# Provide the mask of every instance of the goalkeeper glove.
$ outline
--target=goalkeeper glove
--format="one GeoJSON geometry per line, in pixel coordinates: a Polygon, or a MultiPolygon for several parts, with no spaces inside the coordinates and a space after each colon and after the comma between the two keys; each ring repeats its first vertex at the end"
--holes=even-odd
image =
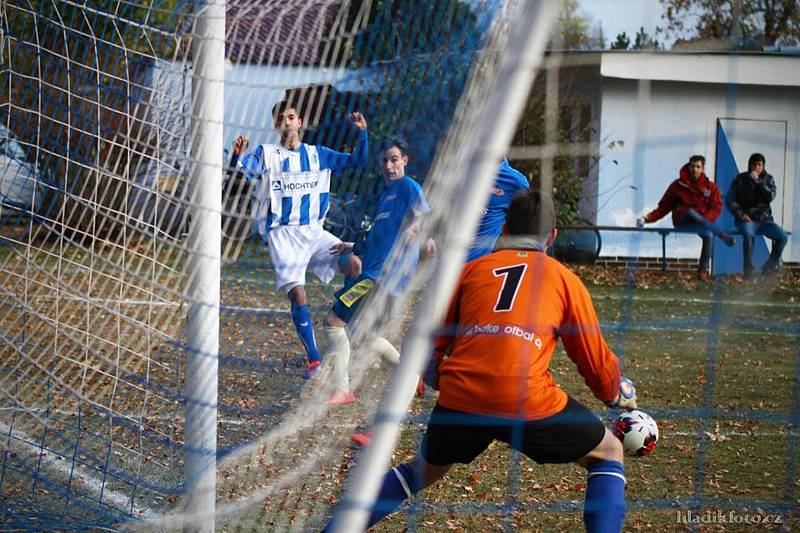
{"type": "Polygon", "coordinates": [[[629,379],[625,377],[622,377],[620,383],[620,389],[618,397],[614,400],[607,402],[607,406],[613,408],[619,408],[629,410],[637,409],[637,401],[636,388],[633,382],[629,379]]]}

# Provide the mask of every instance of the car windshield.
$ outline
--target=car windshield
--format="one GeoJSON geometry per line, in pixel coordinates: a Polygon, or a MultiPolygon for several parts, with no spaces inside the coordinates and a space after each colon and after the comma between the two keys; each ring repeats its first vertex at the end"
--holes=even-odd
{"type": "Polygon", "coordinates": [[[5,155],[21,162],[25,162],[26,158],[24,151],[17,141],[11,138],[0,138],[0,154],[5,155]]]}

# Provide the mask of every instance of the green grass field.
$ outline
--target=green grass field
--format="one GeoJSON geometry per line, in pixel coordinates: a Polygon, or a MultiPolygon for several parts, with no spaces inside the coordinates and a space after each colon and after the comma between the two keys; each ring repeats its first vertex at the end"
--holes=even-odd
{"type": "MultiPolygon", "coordinates": [[[[586,268],[580,271],[591,291],[610,346],[624,357],[625,373],[637,382],[641,408],[653,414],[659,422],[662,437],[651,457],[627,459],[629,511],[625,531],[686,531],[687,511],[708,522],[699,526],[699,531],[752,531],[757,529],[794,530],[800,528],[800,518],[786,512],[800,503],[800,486],[797,414],[800,407],[800,286],[794,276],[745,284],[732,279],[718,284],[695,284],[687,274],[639,273],[637,287],[630,289],[621,284],[622,273],[586,268]]],[[[472,465],[454,468],[450,475],[419,497],[410,514],[397,513],[373,531],[403,531],[410,519],[420,531],[582,531],[580,508],[585,484],[583,470],[574,466],[538,465],[497,443],[472,465]],[[572,511],[557,511],[562,503],[572,511]],[[501,507],[488,512],[493,503],[501,507]]],[[[565,353],[558,352],[551,367],[562,387],[600,414],[606,409],[590,395],[565,353]]],[[[395,461],[403,461],[412,454],[423,426],[419,425],[407,429],[395,461]]],[[[426,412],[429,405],[417,405],[416,410],[426,412]]]]}
{"type": "MultiPolygon", "coordinates": [[[[592,294],[610,346],[624,359],[625,373],[637,382],[641,407],[658,419],[662,437],[652,456],[627,460],[629,512],[625,531],[685,531],[682,517],[732,517],[740,523],[702,524],[698,530],[800,529],[800,518],[789,514],[800,502],[800,475],[797,468],[800,393],[800,276],[785,273],[781,278],[744,284],[734,278],[698,285],[689,274],[638,272],[635,286],[623,285],[623,272],[582,266],[578,270],[592,294]],[[752,524],[753,520],[774,522],[779,515],[782,524],[752,524]]],[[[67,439],[98,455],[109,453],[115,466],[141,478],[176,485],[181,481],[182,410],[168,392],[181,390],[181,346],[142,334],[139,322],[119,321],[117,315],[154,323],[166,337],[180,338],[184,310],[176,294],[168,294],[162,307],[82,301],[69,296],[85,289],[96,298],[111,297],[146,300],[153,286],[180,287],[180,269],[163,268],[154,275],[146,263],[123,279],[100,286],[104,277],[88,277],[88,265],[102,264],[102,257],[76,253],[63,272],[54,269],[47,253],[40,253],[38,273],[27,286],[19,283],[25,257],[0,255],[4,266],[0,280],[8,301],[28,302],[25,314],[8,309],[0,319],[7,336],[20,340],[21,327],[49,346],[54,324],[79,323],[79,334],[60,327],[58,351],[29,352],[27,361],[11,350],[5,351],[5,366],[17,365],[3,377],[2,388],[37,409],[57,404],[59,412],[48,413],[51,428],[61,428],[67,439]],[[81,410],[80,431],[76,431],[76,401],[73,390],[133,421],[133,426],[112,425],[99,408],[81,410]],[[165,390],[139,390],[118,372],[123,366],[126,372],[146,374],[165,390]],[[63,384],[47,377],[46,369],[54,367],[63,384]],[[177,447],[153,441],[152,436],[168,437],[177,447]],[[139,422],[150,433],[143,437],[136,429],[139,422]],[[50,287],[62,287],[57,297],[50,287]]],[[[289,318],[285,298],[274,291],[272,272],[263,266],[263,250],[247,249],[248,261],[227,265],[223,271],[222,304],[231,307],[221,314],[221,337],[219,446],[228,447],[246,444],[275,428],[300,403],[303,356],[289,318]]],[[[496,443],[472,465],[454,468],[451,474],[373,530],[378,531],[580,531],[585,474],[576,466],[538,465],[496,443]]],[[[338,452],[299,488],[238,515],[218,520],[218,531],[317,528],[327,505],[334,504],[359,451],[347,444],[348,429],[344,427],[338,452]]],[[[31,477],[6,469],[0,496],[73,515],[73,523],[96,518],[54,493],[32,487],[31,477]]],[[[414,402],[393,463],[407,461],[415,451],[435,395],[414,402]]],[[[558,351],[551,366],[559,384],[598,413],[608,412],[588,391],[565,354],[558,351]]],[[[337,286],[310,284],[307,291],[318,329],[337,286]]],[[[158,512],[176,508],[179,498],[137,488],[136,503],[158,512]]],[[[21,427],[6,408],[0,421],[41,440],[42,415],[21,427]]],[[[370,416],[344,409],[330,420],[364,424],[370,416]]],[[[222,473],[219,482],[234,498],[243,491],[222,473]]],[[[130,494],[133,484],[108,480],[108,486],[124,496],[130,494]]],[[[380,392],[384,372],[363,386],[380,392]]],[[[252,476],[254,486],[271,471],[252,476]]]]}

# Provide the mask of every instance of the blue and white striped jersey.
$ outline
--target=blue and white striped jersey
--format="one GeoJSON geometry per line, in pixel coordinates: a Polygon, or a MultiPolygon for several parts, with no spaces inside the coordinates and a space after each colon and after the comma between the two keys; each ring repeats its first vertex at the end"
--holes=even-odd
{"type": "Polygon", "coordinates": [[[353,154],[338,152],[322,146],[315,146],[301,143],[296,151],[277,144],[261,144],[252,152],[247,154],[237,164],[246,172],[248,179],[258,179],[262,182],[256,189],[257,199],[255,217],[259,233],[265,238],[270,228],[285,225],[315,225],[322,226],[329,207],[330,179],[331,174],[349,168],[364,167],[367,161],[368,143],[366,130],[362,130],[353,154]]]}

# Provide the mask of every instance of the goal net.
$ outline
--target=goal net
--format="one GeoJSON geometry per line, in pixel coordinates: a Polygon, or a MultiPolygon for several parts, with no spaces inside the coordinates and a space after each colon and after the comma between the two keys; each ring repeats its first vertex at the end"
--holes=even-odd
{"type": "MultiPolygon", "coordinates": [[[[783,202],[775,211],[790,231],[794,160],[778,148],[790,146],[797,127],[786,79],[766,80],[776,111],[760,116],[740,72],[757,64],[748,57],[643,51],[614,53],[567,51],[572,3],[543,0],[211,0],[201,2],[98,0],[0,0],[0,328],[0,525],[27,530],[153,529],[319,531],[344,500],[342,519],[358,525],[387,465],[407,461],[417,450],[436,393],[410,399],[504,155],[539,189],[553,194],[563,232],[553,251],[560,260],[594,259],[594,267],[574,267],[588,285],[609,343],[640,390],[640,405],[660,423],[661,441],[651,458],[626,460],[628,525],[641,529],[682,527],[702,517],[797,526],[798,364],[796,274],[757,286],[739,284],[733,251],[718,244],[713,252],[714,283],[700,286],[693,278],[700,242],[694,234],[668,233],[668,222],[638,230],[634,222],[654,206],[690,153],[704,152],[721,188],[751,146],[784,159],[783,202]],[[347,329],[351,350],[348,379],[357,401],[334,406],[326,402],[335,392],[322,331],[343,274],[324,284],[309,272],[304,291],[323,361],[318,379],[304,380],[308,360],[286,294],[276,286],[276,268],[259,227],[262,189],[230,168],[234,139],[247,136],[247,152],[282,141],[273,111],[285,100],[294,103],[302,120],[302,142],[353,154],[361,141],[349,114],[364,113],[369,142],[366,165],[332,173],[327,201],[318,203],[328,231],[359,249],[375,221],[382,188],[380,143],[403,136],[408,142],[408,173],[421,185],[430,211],[393,246],[378,284],[347,329]],[[381,361],[373,343],[380,336],[401,352],[399,366],[381,361]],[[684,61],[702,80],[664,77],[672,61],[684,61]],[[723,103],[703,115],[702,83],[723,103]],[[349,435],[374,430],[370,448],[354,447],[349,435]],[[681,132],[668,131],[677,109],[690,118],[681,132]],[[437,254],[410,261],[430,237],[437,254]],[[409,281],[401,296],[387,288],[409,281]]],[[[380,530],[574,530],[580,527],[585,475],[576,465],[537,465],[499,443],[388,518],[380,530]]],[[[594,399],[561,349],[552,361],[555,379],[611,425],[613,415],[594,399]]]]}
{"type": "MultiPolygon", "coordinates": [[[[116,527],[123,523],[172,528],[191,522],[249,528],[300,529],[321,525],[343,481],[342,468],[353,454],[345,444],[351,428],[371,420],[388,374],[361,345],[383,330],[395,342],[415,298],[388,301],[376,296],[362,314],[367,317],[353,332],[352,386],[360,391],[358,407],[338,412],[321,401],[331,392],[325,383],[301,380],[305,357],[293,333],[286,295],[277,293],[267,251],[254,223],[252,187],[225,180],[233,138],[246,134],[254,145],[278,141],[271,110],[281,100],[292,100],[302,112],[304,142],[349,152],[358,140],[346,117],[355,110],[366,116],[371,147],[368,166],[332,179],[328,229],[347,240],[363,239],[381,182],[376,165],[379,141],[401,135],[411,139],[409,172],[425,185],[432,210],[422,235],[455,223],[476,224],[479,206],[458,217],[446,216],[448,203],[478,161],[467,159],[485,136],[474,134],[497,82],[507,41],[503,34],[526,3],[315,0],[247,2],[15,2],[3,2],[3,140],[4,145],[2,262],[3,320],[2,395],[2,522],[14,528],[75,530],[116,527]],[[184,506],[194,493],[210,490],[211,508],[184,506]],[[224,115],[214,115],[214,94],[224,94],[224,115]]],[[[332,300],[333,287],[310,282],[306,290],[315,321],[320,322],[332,300]]],[[[487,189],[494,163],[482,165],[487,189]]],[[[421,269],[414,286],[424,286],[425,269],[421,269]]],[[[403,262],[400,244],[391,261],[403,262]]],[[[548,34],[541,32],[539,53],[548,34]]]]}

